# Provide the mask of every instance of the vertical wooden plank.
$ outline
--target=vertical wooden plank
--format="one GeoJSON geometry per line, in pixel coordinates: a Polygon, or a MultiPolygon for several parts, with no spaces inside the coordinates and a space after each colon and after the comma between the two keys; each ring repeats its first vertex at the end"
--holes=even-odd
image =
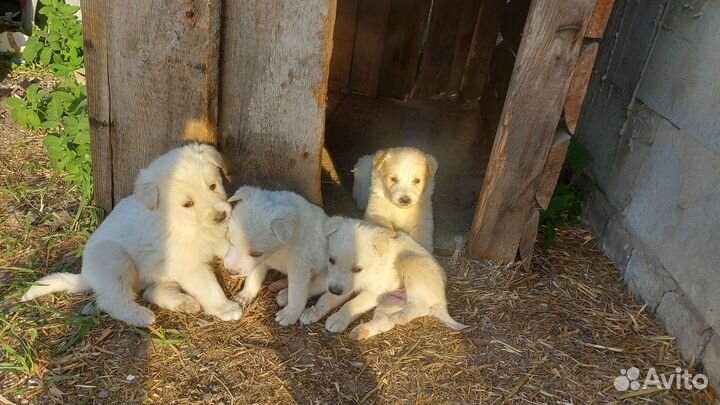
{"type": "Polygon", "coordinates": [[[532,0],[509,0],[506,7],[506,10],[502,19],[501,28],[500,32],[504,41],[508,43],[513,51],[517,52],[523,37],[523,33],[525,28],[531,1],[532,0]]]}
{"type": "Polygon", "coordinates": [[[502,114],[502,122],[498,129],[470,235],[470,255],[498,261],[510,261],[515,260],[526,223],[536,203],[535,198],[567,93],[572,71],[575,65],[583,39],[585,28],[594,5],[594,0],[533,0],[511,83],[502,114]]]}
{"type": "Polygon", "coordinates": [[[349,89],[349,84],[356,30],[358,5],[358,0],[342,0],[337,3],[337,13],[333,36],[333,48],[330,66],[329,81],[329,90],[332,92],[338,92],[347,93],[349,89]]]}
{"type": "Polygon", "coordinates": [[[112,152],[110,138],[110,103],[106,27],[107,16],[106,12],[107,0],[83,0],[81,4],[83,16],[82,22],[83,26],[84,50],[88,100],[88,109],[92,140],[91,144],[92,148],[94,199],[96,205],[108,212],[113,208],[113,191],[112,152]]]}
{"type": "Polygon", "coordinates": [[[586,35],[589,38],[598,39],[602,38],[614,5],[615,0],[597,0],[595,9],[589,23],[586,35]]]}
{"type": "Polygon", "coordinates": [[[254,0],[235,0],[224,2],[222,44],[223,48],[219,127],[223,151],[236,171],[234,178],[237,184],[252,184],[274,189],[285,189],[297,192],[317,204],[321,204],[320,181],[320,161],[324,135],[327,88],[336,5],[335,0],[280,0],[276,1],[254,0]]]}
{"type": "Polygon", "coordinates": [[[390,8],[380,71],[378,95],[404,99],[410,94],[416,75],[431,2],[430,0],[390,0],[390,8]]]}
{"type": "Polygon", "coordinates": [[[540,208],[533,208],[524,226],[523,232],[519,243],[518,252],[519,259],[523,262],[522,264],[525,269],[529,271],[535,243],[537,238],[540,216],[540,208]]]}
{"type": "MultiPolygon", "coordinates": [[[[104,57],[101,53],[91,57],[87,78],[95,83],[88,88],[91,109],[95,115],[96,125],[91,127],[92,140],[102,145],[108,141],[112,164],[112,199],[116,202],[131,193],[137,172],[156,157],[182,142],[184,127],[188,120],[197,119],[215,123],[217,110],[219,2],[209,0],[202,0],[169,3],[161,0],[148,0],[129,7],[123,2],[108,1],[102,2],[87,1],[84,6],[92,15],[103,7],[102,26],[106,40],[104,57]],[[107,82],[103,83],[96,82],[103,74],[103,63],[107,82]],[[109,129],[103,127],[103,122],[109,122],[109,129]],[[107,113],[109,107],[109,120],[105,120],[107,113]]],[[[99,153],[93,167],[106,173],[106,163],[99,153]]],[[[91,32],[90,41],[97,37],[91,32]]]]}
{"type": "Polygon", "coordinates": [[[373,97],[377,95],[384,44],[390,6],[390,2],[386,0],[359,0],[357,25],[354,51],[352,61],[352,67],[350,79],[350,90],[354,93],[373,97]]]}
{"type": "Polygon", "coordinates": [[[504,0],[483,0],[478,13],[463,75],[460,88],[460,98],[463,100],[471,100],[479,98],[483,91],[488,75],[497,39],[497,36],[506,4],[504,0]]]}
{"type": "Polygon", "coordinates": [[[460,17],[455,38],[455,43],[448,82],[446,90],[451,94],[455,94],[459,92],[461,85],[463,76],[474,37],[474,34],[481,4],[484,0],[462,0],[460,17]]]}
{"type": "Polygon", "coordinates": [[[573,74],[571,83],[567,98],[565,102],[565,118],[567,126],[571,134],[574,134],[576,129],[579,118],[592,74],[593,67],[598,53],[599,43],[591,43],[584,46],[581,52],[573,74]]]}
{"type": "Polygon", "coordinates": [[[413,93],[413,98],[425,98],[440,94],[446,91],[450,74],[451,63],[455,46],[455,41],[461,9],[457,0],[434,0],[432,7],[428,29],[427,40],[421,58],[415,89],[413,93]]]}
{"type": "Polygon", "coordinates": [[[570,134],[562,128],[556,133],[540,178],[538,189],[535,198],[538,206],[543,210],[547,208],[551,200],[564,163],[566,154],[571,140],[570,134]]]}

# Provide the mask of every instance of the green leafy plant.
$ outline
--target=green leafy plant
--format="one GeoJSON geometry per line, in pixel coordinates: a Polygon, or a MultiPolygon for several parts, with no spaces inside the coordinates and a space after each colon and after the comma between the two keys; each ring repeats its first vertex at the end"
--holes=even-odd
{"type": "Polygon", "coordinates": [[[71,76],[75,70],[80,69],[84,65],[82,26],[76,15],[79,7],[65,4],[63,0],[39,0],[43,7],[37,12],[46,18],[45,23],[36,29],[26,42],[22,58],[28,63],[39,63],[47,67],[56,74],[63,76],[71,76]]]}
{"type": "Polygon", "coordinates": [[[540,229],[545,236],[544,244],[546,248],[554,244],[558,226],[575,224],[579,222],[582,211],[583,192],[576,184],[583,171],[592,161],[592,157],[588,149],[571,139],[566,158],[565,164],[567,169],[565,174],[558,183],[547,209],[542,211],[540,217],[540,229]]]}
{"type": "Polygon", "coordinates": [[[48,131],[44,141],[52,168],[57,171],[66,173],[65,180],[69,185],[77,187],[86,199],[90,197],[92,192],[91,157],[86,88],[72,79],[50,90],[42,90],[38,84],[33,84],[27,87],[25,99],[13,98],[8,98],[5,103],[11,108],[11,116],[22,128],[35,130],[48,131]]]}

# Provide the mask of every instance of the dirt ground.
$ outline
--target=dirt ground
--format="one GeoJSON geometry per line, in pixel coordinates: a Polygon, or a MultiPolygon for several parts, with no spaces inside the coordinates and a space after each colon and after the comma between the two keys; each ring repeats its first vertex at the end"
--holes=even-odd
{"type": "MultiPolygon", "coordinates": [[[[329,334],[321,324],[280,328],[272,319],[278,308],[266,288],[240,322],[220,322],[209,317],[178,314],[156,309],[159,316],[156,327],[145,330],[130,328],[101,314],[79,315],[92,298],[86,295],[44,297],[36,303],[18,304],[17,299],[31,281],[51,271],[79,271],[79,251],[93,225],[88,209],[79,213],[79,196],[50,171],[40,134],[21,131],[10,119],[4,103],[0,107],[0,299],[0,404],[349,404],[368,403],[465,404],[706,404],[715,401],[709,389],[700,392],[683,390],[618,392],[612,384],[622,369],[656,367],[660,373],[672,373],[676,367],[695,368],[681,360],[673,338],[627,293],[617,272],[597,248],[597,242],[588,230],[570,228],[559,230],[556,244],[548,250],[538,249],[533,265],[527,271],[516,265],[498,266],[462,258],[456,263],[441,259],[449,278],[450,314],[471,327],[461,332],[450,331],[432,319],[421,319],[365,342],[349,341],[347,333],[329,334]]],[[[0,84],[0,97],[5,98],[19,91],[35,78],[12,74],[0,84]]],[[[229,295],[240,289],[239,283],[224,279],[229,295]]]]}

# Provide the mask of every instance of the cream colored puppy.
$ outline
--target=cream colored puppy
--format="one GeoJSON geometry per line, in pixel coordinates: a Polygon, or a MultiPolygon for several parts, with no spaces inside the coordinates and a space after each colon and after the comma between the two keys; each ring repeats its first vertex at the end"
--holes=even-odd
{"type": "Polygon", "coordinates": [[[225,255],[228,246],[225,237],[230,208],[222,183],[220,168],[224,167],[223,159],[213,146],[194,143],[168,151],[141,171],[135,183],[133,194],[121,200],[91,237],[84,250],[81,274],[57,273],[51,274],[41,279],[25,293],[22,299],[28,300],[57,291],[79,292],[89,290],[95,293],[98,307],[114,318],[133,326],[146,327],[155,321],[154,312],[136,302],[138,294],[144,290],[143,298],[164,308],[186,312],[197,312],[202,308],[205,312],[226,321],[241,319],[242,312],[238,304],[227,299],[208,263],[213,257],[225,255]]]}
{"type": "Polygon", "coordinates": [[[434,176],[439,165],[434,157],[415,148],[399,147],[379,151],[374,155],[368,155],[360,158],[354,168],[353,196],[359,208],[365,211],[365,219],[376,224],[398,231],[404,231],[429,251],[433,253],[433,223],[432,194],[434,190],[434,176]]]}
{"type": "Polygon", "coordinates": [[[341,309],[326,319],[326,329],[331,332],[341,332],[362,314],[376,307],[388,294],[402,297],[399,305],[397,299],[386,301],[377,315],[386,317],[367,328],[361,327],[352,335],[357,338],[368,338],[370,334],[391,329],[396,324],[404,324],[418,317],[429,315],[435,317],[453,329],[465,328],[448,314],[445,293],[445,273],[430,253],[405,233],[392,231],[363,221],[340,217],[332,217],[325,224],[325,232],[328,236],[328,249],[327,292],[321,296],[315,305],[305,310],[300,318],[303,323],[311,323],[320,319],[333,309],[347,301],[341,309]],[[355,292],[355,297],[350,299],[355,292]]]}
{"type": "Polygon", "coordinates": [[[327,217],[321,208],[312,204],[297,194],[286,191],[269,191],[254,187],[242,187],[228,200],[235,203],[229,223],[228,238],[231,246],[223,261],[226,268],[234,276],[246,276],[243,288],[234,298],[242,305],[246,305],[253,301],[258,293],[269,269],[274,269],[288,275],[288,285],[285,294],[287,305],[276,314],[276,321],[283,326],[295,324],[305,308],[309,296],[318,294],[326,290],[325,277],[327,250],[327,242],[323,229],[327,217]]]}

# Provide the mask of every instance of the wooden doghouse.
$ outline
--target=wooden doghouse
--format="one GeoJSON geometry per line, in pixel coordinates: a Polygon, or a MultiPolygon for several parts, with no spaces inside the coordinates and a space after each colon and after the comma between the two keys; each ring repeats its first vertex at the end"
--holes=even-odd
{"type": "Polygon", "coordinates": [[[499,260],[530,259],[541,209],[549,202],[570,139],[562,121],[563,109],[571,133],[574,127],[597,49],[591,38],[600,37],[613,2],[589,0],[189,0],[173,2],[153,0],[128,4],[110,0],[87,0],[82,3],[93,156],[96,204],[108,210],[131,191],[135,175],[156,156],[180,144],[185,124],[192,119],[203,119],[218,127],[218,145],[234,170],[234,182],[295,191],[318,204],[325,200],[329,212],[345,212],[338,196],[350,188],[349,170],[361,153],[369,153],[377,147],[417,144],[440,157],[440,172],[450,180],[438,177],[436,216],[447,215],[452,234],[467,234],[471,256],[499,260]],[[455,189],[443,189],[443,184],[454,184],[455,189]]]}

